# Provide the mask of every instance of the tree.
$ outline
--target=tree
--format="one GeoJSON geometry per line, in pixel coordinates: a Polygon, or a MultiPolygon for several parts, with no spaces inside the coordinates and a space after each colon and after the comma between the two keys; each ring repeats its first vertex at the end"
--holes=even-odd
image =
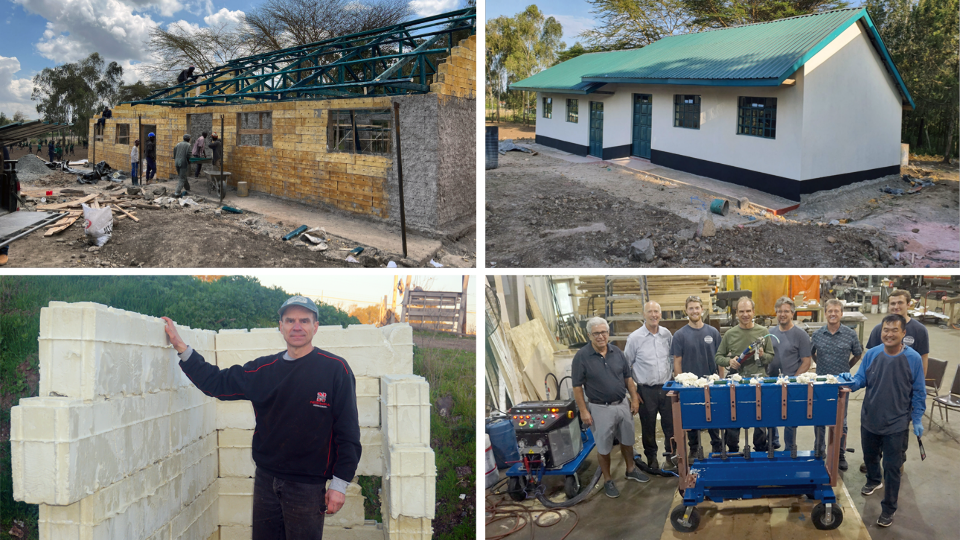
{"type": "Polygon", "coordinates": [[[843,8],[848,6],[848,2],[841,0],[682,0],[685,7],[693,17],[691,24],[707,28],[720,28],[768,21],[843,8]]]}
{"type": "Polygon", "coordinates": [[[912,145],[915,153],[942,153],[944,162],[948,162],[956,147],[956,136],[960,103],[960,66],[958,62],[958,28],[959,0],[920,0],[914,4],[908,0],[869,0],[865,5],[907,88],[915,102],[915,110],[905,112],[903,117],[902,140],[912,145]]]}
{"type": "Polygon", "coordinates": [[[681,34],[698,30],[698,25],[693,24],[694,17],[684,4],[684,0],[587,0],[592,6],[591,12],[596,16],[597,25],[581,34],[589,47],[595,50],[617,50],[643,47],[670,35],[681,34]]]}
{"type": "Polygon", "coordinates": [[[547,17],[534,5],[530,5],[522,12],[513,17],[502,16],[487,22],[487,45],[488,85],[493,85],[490,89],[491,94],[496,94],[499,109],[499,98],[506,93],[523,111],[523,122],[527,122],[526,113],[530,106],[526,92],[505,92],[509,84],[526,78],[555,64],[557,56],[567,46],[561,41],[562,33],[562,25],[552,17],[547,17]]]}
{"type": "Polygon", "coordinates": [[[235,58],[251,54],[253,50],[250,45],[244,42],[241,32],[238,28],[225,22],[197,30],[178,21],[164,29],[158,25],[151,30],[149,46],[154,56],[158,61],[145,68],[156,81],[167,81],[166,87],[175,84],[177,77],[181,71],[189,66],[195,66],[197,74],[206,72],[235,58]]]}
{"type": "Polygon", "coordinates": [[[53,68],[45,68],[33,78],[34,88],[30,99],[38,102],[36,109],[45,122],[72,123],[74,134],[86,134],[88,120],[105,106],[115,106],[118,100],[123,70],[116,62],[107,63],[96,51],[80,62],[60,65],[53,68]]]}
{"type": "Polygon", "coordinates": [[[253,53],[267,52],[312,43],[331,38],[394,25],[410,18],[413,13],[409,3],[404,0],[268,0],[246,13],[240,32],[243,42],[248,45],[253,53]]]}

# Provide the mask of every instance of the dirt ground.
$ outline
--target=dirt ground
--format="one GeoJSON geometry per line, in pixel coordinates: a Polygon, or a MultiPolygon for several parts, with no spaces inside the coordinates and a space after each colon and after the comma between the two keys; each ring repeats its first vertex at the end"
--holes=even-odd
{"type": "Polygon", "coordinates": [[[935,179],[938,183],[915,194],[896,196],[880,193],[881,186],[909,189],[910,185],[896,176],[847,186],[805,198],[798,209],[781,218],[749,207],[722,217],[706,213],[706,203],[715,196],[688,186],[663,186],[629,169],[609,163],[571,163],[543,153],[536,156],[511,151],[500,157],[500,167],[486,173],[486,263],[488,267],[891,267],[909,266],[930,267],[956,266],[960,249],[958,224],[959,177],[956,166],[934,167],[930,161],[918,160],[915,168],[905,169],[903,173],[935,179]],[[631,259],[631,244],[644,239],[652,240],[655,257],[631,259]],[[717,229],[714,237],[694,235],[700,219],[709,214],[717,229]]]}
{"type": "MultiPolygon", "coordinates": [[[[254,213],[234,214],[222,211],[214,199],[206,199],[206,189],[200,189],[190,196],[199,205],[182,207],[174,201],[157,210],[139,209],[135,211],[140,223],[115,218],[112,238],[100,248],[91,246],[84,235],[82,218],[60,234],[44,237],[44,228],[12,243],[7,268],[165,268],[234,268],[384,267],[391,259],[401,266],[416,267],[420,264],[366,245],[358,263],[345,262],[346,256],[359,244],[330,234],[327,251],[311,251],[301,240],[282,241],[281,237],[299,224],[273,223],[254,213]]],[[[84,196],[77,194],[57,196],[62,188],[80,189],[89,194],[97,192],[124,193],[130,185],[129,179],[118,189],[108,190],[116,184],[101,180],[96,184],[81,185],[76,182],[76,174],[53,172],[45,177],[20,183],[29,205],[20,211],[32,211],[46,190],[53,190],[55,195],[47,203],[67,201],[84,196]]],[[[444,239],[436,260],[445,264],[444,256],[458,257],[464,253],[475,253],[476,231],[472,230],[462,238],[444,239]]]]}
{"type": "Polygon", "coordinates": [[[498,126],[498,140],[504,140],[511,139],[516,141],[523,140],[535,140],[535,125],[524,126],[523,124],[500,122],[502,123],[491,122],[487,122],[486,126],[498,126]]]}

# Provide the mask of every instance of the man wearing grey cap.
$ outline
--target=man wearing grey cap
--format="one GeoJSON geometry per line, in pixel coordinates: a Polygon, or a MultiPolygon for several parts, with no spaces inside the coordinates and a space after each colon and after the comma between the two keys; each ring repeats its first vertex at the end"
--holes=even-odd
{"type": "Polygon", "coordinates": [[[179,367],[204,394],[223,400],[251,400],[256,418],[252,455],[256,465],[253,512],[253,540],[321,540],[324,514],[334,514],[343,506],[347,486],[355,474],[361,453],[360,435],[354,374],[344,359],[312,346],[312,340],[319,327],[317,305],[307,297],[292,296],[279,308],[279,330],[287,345],[287,350],[222,370],[208,363],[181,339],[172,320],[165,317],[167,337],[180,356],[179,367]]]}

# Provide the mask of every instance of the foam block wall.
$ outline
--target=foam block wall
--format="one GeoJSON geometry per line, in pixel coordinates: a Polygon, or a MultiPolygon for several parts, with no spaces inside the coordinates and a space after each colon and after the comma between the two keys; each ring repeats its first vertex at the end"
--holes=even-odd
{"type": "MultiPolygon", "coordinates": [[[[178,538],[205,539],[217,532],[217,470],[216,403],[196,389],[177,367],[177,356],[166,340],[162,320],[91,303],[70,304],[54,301],[40,312],[40,397],[24,399],[11,410],[11,439],[14,498],[39,505],[41,539],[115,539],[178,538]]],[[[215,354],[215,332],[180,329],[181,335],[209,354],[215,354]]]]}
{"type": "MultiPolygon", "coordinates": [[[[233,540],[251,538],[253,478],[252,441],[255,419],[248,401],[217,401],[202,394],[179,369],[175,352],[166,340],[162,320],[90,303],[53,302],[41,311],[40,350],[40,397],[25,399],[10,411],[15,498],[40,505],[41,539],[126,540],[194,539],[233,540]]],[[[355,480],[348,486],[345,507],[325,520],[325,538],[359,540],[369,538],[430,538],[434,505],[436,471],[429,436],[429,389],[423,378],[412,376],[413,330],[404,323],[381,328],[365,325],[322,327],[313,341],[316,346],[347,359],[356,376],[363,453],[356,474],[382,476],[382,524],[363,520],[363,495],[355,480]]],[[[179,328],[182,337],[209,362],[223,368],[284,351],[285,345],[277,329],[227,330],[218,333],[179,328]]]]}

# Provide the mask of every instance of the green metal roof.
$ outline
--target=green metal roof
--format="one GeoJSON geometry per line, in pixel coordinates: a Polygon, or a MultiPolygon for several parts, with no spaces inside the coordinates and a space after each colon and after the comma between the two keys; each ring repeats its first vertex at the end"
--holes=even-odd
{"type": "Polygon", "coordinates": [[[605,84],[614,83],[747,86],[778,86],[818,52],[849,27],[862,19],[867,30],[866,34],[884,61],[887,70],[898,84],[905,105],[913,106],[913,101],[864,8],[837,10],[742,26],[666,37],[644,48],[582,55],[511,85],[513,89],[567,92],[572,93],[590,93],[605,84]]]}

